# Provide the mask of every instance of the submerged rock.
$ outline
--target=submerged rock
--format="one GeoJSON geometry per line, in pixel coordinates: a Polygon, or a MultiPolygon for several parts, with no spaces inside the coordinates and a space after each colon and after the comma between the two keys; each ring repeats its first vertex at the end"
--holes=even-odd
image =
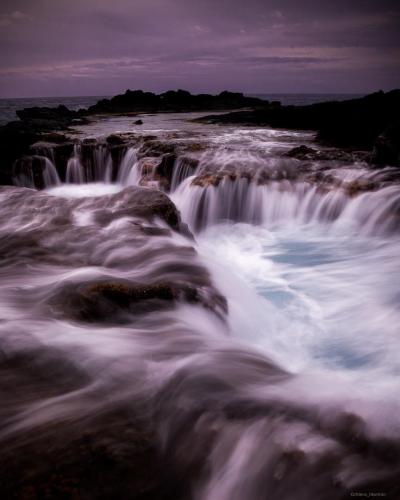
{"type": "MultiPolygon", "coordinates": [[[[136,316],[166,309],[171,309],[175,303],[184,302],[201,305],[216,312],[220,310],[226,312],[226,300],[216,292],[207,298],[201,289],[187,283],[160,281],[152,283],[137,283],[127,280],[111,278],[104,278],[100,280],[86,283],[73,284],[64,286],[56,296],[51,299],[50,304],[60,310],[62,314],[80,321],[110,323],[132,323],[132,316],[136,316]]],[[[205,284],[207,279],[205,274],[205,284]]]]}

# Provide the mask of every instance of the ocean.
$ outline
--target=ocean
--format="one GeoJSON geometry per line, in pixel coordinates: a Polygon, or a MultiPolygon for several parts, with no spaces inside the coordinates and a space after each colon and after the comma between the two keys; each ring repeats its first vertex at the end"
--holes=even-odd
{"type": "MultiPolygon", "coordinates": [[[[51,97],[29,98],[0,99],[0,126],[19,118],[15,115],[17,110],[29,107],[41,106],[54,107],[60,105],[64,105],[73,110],[77,110],[81,108],[86,108],[94,104],[100,99],[109,98],[110,96],[77,96],[73,97],[51,97]]],[[[247,95],[273,101],[277,100],[286,105],[303,105],[327,101],[336,100],[340,101],[357,97],[361,97],[361,94],[300,94],[253,93],[247,95]]]]}

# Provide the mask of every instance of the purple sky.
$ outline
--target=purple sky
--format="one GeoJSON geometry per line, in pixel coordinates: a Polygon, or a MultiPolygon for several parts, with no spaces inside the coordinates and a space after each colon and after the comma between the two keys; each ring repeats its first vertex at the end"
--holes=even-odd
{"type": "Polygon", "coordinates": [[[330,92],[368,92],[380,89],[388,90],[400,86],[400,2],[375,0],[192,0],[2,0],[0,7],[0,97],[92,95],[106,95],[119,93],[127,88],[141,88],[154,91],[183,88],[196,92],[215,92],[227,89],[236,91],[273,93],[330,92]]]}

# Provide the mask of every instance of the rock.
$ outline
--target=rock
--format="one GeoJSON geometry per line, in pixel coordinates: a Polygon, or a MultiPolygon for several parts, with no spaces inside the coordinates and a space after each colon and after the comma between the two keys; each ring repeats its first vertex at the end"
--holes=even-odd
{"type": "Polygon", "coordinates": [[[144,122],[140,119],[139,119],[135,121],[134,120],[134,125],[142,125],[143,123],[144,122]]]}
{"type": "Polygon", "coordinates": [[[28,154],[30,145],[40,140],[40,133],[28,124],[23,122],[19,122],[12,122],[0,128],[0,147],[2,158],[1,156],[0,173],[0,184],[7,185],[12,185],[12,173],[13,165],[16,159],[28,154]]]}
{"type": "Polygon", "coordinates": [[[385,129],[398,120],[400,112],[400,90],[395,90],[385,93],[381,91],[361,98],[342,101],[323,102],[305,106],[276,106],[270,105],[251,111],[242,111],[230,113],[223,115],[211,115],[203,117],[197,120],[209,123],[225,123],[247,125],[268,126],[276,128],[284,128],[317,131],[317,140],[322,143],[336,147],[364,150],[372,150],[374,141],[385,129]]]}
{"type": "Polygon", "coordinates": [[[128,90],[123,94],[115,96],[110,99],[103,99],[87,110],[87,114],[108,113],[126,113],[149,112],[174,111],[178,112],[187,111],[221,109],[234,109],[238,108],[264,106],[268,102],[257,98],[250,97],[246,97],[241,93],[235,93],[224,91],[217,95],[203,94],[193,95],[189,92],[184,90],[179,89],[175,91],[171,90],[159,95],[149,92],[144,92],[141,90],[128,90]]]}
{"type": "Polygon", "coordinates": [[[109,196],[107,204],[103,211],[99,211],[95,216],[102,224],[110,222],[123,216],[135,216],[151,221],[156,217],[164,221],[173,229],[187,234],[186,226],[182,225],[179,213],[174,204],[167,195],[160,191],[133,186],[131,186],[116,194],[109,196]]]}
{"type": "Polygon", "coordinates": [[[70,141],[70,139],[65,135],[61,133],[53,132],[48,132],[50,133],[45,133],[41,135],[41,141],[46,142],[54,144],[61,144],[70,141]]]}
{"type": "Polygon", "coordinates": [[[343,163],[351,163],[359,159],[356,153],[349,152],[338,149],[326,149],[318,150],[314,148],[309,147],[305,145],[301,145],[290,150],[283,155],[291,158],[295,158],[299,160],[308,161],[339,161],[343,163]]]}
{"type": "MultiPolygon", "coordinates": [[[[105,500],[111,498],[138,500],[152,500],[183,499],[184,495],[180,491],[181,481],[157,448],[156,430],[150,420],[140,415],[142,408],[138,405],[129,407],[120,403],[103,409],[84,419],[84,422],[56,419],[50,424],[36,426],[34,432],[25,431],[19,432],[19,439],[2,441],[3,450],[0,459],[0,486],[3,499],[88,499],[105,500]]],[[[28,390],[37,395],[43,388],[47,379],[44,367],[37,372],[18,367],[20,391],[28,390]]],[[[60,386],[57,380],[51,380],[51,387],[43,397],[60,397],[67,388],[60,386]]],[[[5,380],[14,380],[16,371],[10,368],[6,371],[0,363],[1,377],[8,376],[5,380]]],[[[99,391],[91,396],[100,400],[108,398],[104,392],[99,391]]],[[[83,390],[83,386],[69,390],[83,390]]],[[[9,404],[9,396],[4,402],[9,404]]]]}
{"type": "Polygon", "coordinates": [[[44,157],[33,155],[35,156],[25,156],[17,160],[14,165],[13,170],[13,179],[21,178],[32,179],[33,186],[39,189],[43,189],[45,186],[44,178],[43,174],[45,166],[45,161],[44,157]]]}
{"type": "Polygon", "coordinates": [[[161,181],[162,187],[167,190],[169,190],[172,178],[174,167],[176,160],[176,154],[167,154],[162,157],[161,162],[156,166],[155,171],[155,179],[161,181]]]}
{"type": "Polygon", "coordinates": [[[309,147],[305,145],[301,145],[292,149],[286,153],[285,152],[285,156],[298,159],[301,160],[309,160],[316,155],[317,151],[313,148],[309,147]]]}
{"type": "Polygon", "coordinates": [[[68,109],[64,107],[58,108],[29,108],[16,112],[22,119],[18,121],[11,122],[4,126],[0,127],[0,149],[2,153],[2,161],[0,167],[0,184],[12,184],[12,168],[15,161],[30,152],[30,146],[38,142],[50,142],[62,145],[64,140],[70,141],[65,135],[58,132],[59,131],[68,129],[72,122],[68,109]]]}
{"type": "Polygon", "coordinates": [[[70,111],[65,105],[61,105],[55,108],[45,107],[37,107],[25,108],[21,110],[16,111],[17,116],[22,120],[38,120],[36,119],[45,120],[71,120],[72,118],[76,118],[80,116],[78,112],[70,111]]]}
{"type": "Polygon", "coordinates": [[[117,134],[111,134],[106,138],[106,142],[111,145],[120,145],[125,144],[125,140],[121,135],[117,134]]]}
{"type": "Polygon", "coordinates": [[[145,156],[153,157],[157,157],[162,156],[166,154],[175,154],[176,148],[174,144],[170,142],[163,142],[159,140],[155,140],[149,139],[150,140],[145,140],[143,145],[138,152],[138,157],[147,157],[145,156]]]}
{"type": "Polygon", "coordinates": [[[106,138],[106,142],[111,145],[123,145],[127,143],[127,142],[131,137],[131,135],[127,136],[126,134],[121,134],[113,133],[115,134],[111,134],[106,138]]]}
{"type": "Polygon", "coordinates": [[[171,308],[171,302],[182,301],[190,303],[201,302],[201,297],[195,287],[181,283],[158,282],[149,284],[133,283],[127,280],[116,280],[111,278],[84,284],[65,286],[57,296],[52,300],[51,304],[66,312],[67,317],[73,317],[78,320],[92,322],[118,322],[131,321],[131,316],[128,320],[127,314],[132,315],[142,314],[165,308],[171,308]]]}
{"type": "Polygon", "coordinates": [[[379,165],[391,165],[400,166],[400,120],[389,127],[375,139],[371,162],[379,165]]]}
{"type": "Polygon", "coordinates": [[[208,175],[204,175],[196,176],[191,183],[192,186],[206,187],[211,186],[218,186],[224,177],[222,175],[216,174],[210,174],[208,175]]]}
{"type": "Polygon", "coordinates": [[[345,186],[346,192],[347,192],[349,196],[354,196],[359,194],[363,192],[372,191],[378,188],[380,186],[375,183],[374,182],[367,179],[359,179],[351,182],[346,185],[345,186]]]}

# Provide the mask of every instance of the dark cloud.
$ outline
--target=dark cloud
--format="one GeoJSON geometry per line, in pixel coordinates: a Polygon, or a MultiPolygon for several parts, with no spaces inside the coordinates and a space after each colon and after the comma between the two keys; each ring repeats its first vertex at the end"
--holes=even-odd
{"type": "Polygon", "coordinates": [[[141,87],[157,91],[184,86],[194,91],[218,91],[225,88],[253,92],[366,92],[380,88],[389,89],[400,85],[400,8],[395,2],[370,0],[302,1],[286,0],[126,0],[3,0],[0,9],[0,96],[47,95],[112,94],[128,88],[141,87]]]}

